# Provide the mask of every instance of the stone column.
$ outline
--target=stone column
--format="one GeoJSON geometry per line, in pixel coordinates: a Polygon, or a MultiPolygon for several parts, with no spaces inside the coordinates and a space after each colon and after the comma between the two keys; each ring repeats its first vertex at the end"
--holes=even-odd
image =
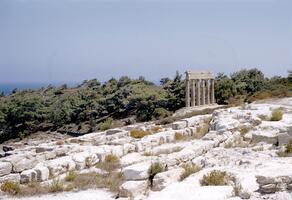
{"type": "Polygon", "coordinates": [[[210,104],[210,80],[206,80],[207,84],[207,93],[206,91],[207,95],[206,100],[206,104],[210,104]]]}
{"type": "Polygon", "coordinates": [[[205,101],[206,97],[205,88],[206,83],[204,79],[203,79],[201,83],[202,87],[202,105],[205,105],[205,101]]]}
{"type": "Polygon", "coordinates": [[[215,102],[214,89],[214,79],[211,79],[211,104],[214,104],[215,102]]]}
{"type": "Polygon", "coordinates": [[[193,108],[196,104],[195,105],[196,101],[196,94],[195,85],[195,81],[193,80],[191,80],[191,89],[192,87],[191,92],[191,106],[193,106],[193,108]]]}
{"type": "Polygon", "coordinates": [[[201,100],[200,102],[201,98],[200,92],[201,90],[201,86],[200,85],[201,81],[199,80],[200,79],[196,80],[196,87],[197,91],[196,100],[196,105],[199,106],[201,105],[201,100]]]}
{"type": "Polygon", "coordinates": [[[190,85],[189,80],[190,79],[186,78],[185,93],[185,105],[186,107],[190,107],[190,85]]]}

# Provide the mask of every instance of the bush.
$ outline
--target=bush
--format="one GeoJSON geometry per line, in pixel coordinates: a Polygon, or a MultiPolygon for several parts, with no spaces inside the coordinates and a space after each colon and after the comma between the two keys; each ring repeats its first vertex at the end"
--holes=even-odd
{"type": "Polygon", "coordinates": [[[282,110],[278,108],[279,109],[275,109],[272,111],[272,115],[270,120],[273,121],[278,121],[282,120],[283,114],[282,110]]]}
{"type": "Polygon", "coordinates": [[[53,193],[57,192],[61,192],[64,191],[64,186],[63,182],[62,182],[58,179],[53,179],[53,180],[49,185],[49,192],[53,193]]]}
{"type": "Polygon", "coordinates": [[[230,179],[226,172],[224,172],[217,170],[213,170],[208,174],[203,176],[203,179],[201,181],[201,185],[204,186],[211,186],[228,185],[228,184],[230,180],[228,179],[230,179]]]}
{"type": "Polygon", "coordinates": [[[292,141],[291,139],[287,145],[285,145],[285,147],[284,151],[281,151],[277,152],[278,156],[281,157],[286,157],[291,155],[292,153],[292,141]]]}
{"type": "Polygon", "coordinates": [[[73,179],[75,179],[77,174],[76,173],[74,170],[70,170],[66,175],[65,179],[67,182],[71,182],[75,180],[73,179]]]}
{"type": "Polygon", "coordinates": [[[184,137],[181,133],[177,132],[175,132],[175,139],[176,141],[180,141],[184,139],[184,137]]]}
{"type": "Polygon", "coordinates": [[[103,131],[111,128],[112,127],[112,123],[113,119],[112,118],[108,118],[103,122],[99,123],[97,126],[98,130],[99,130],[103,131]]]}
{"type": "Polygon", "coordinates": [[[8,181],[4,182],[1,186],[1,191],[2,191],[11,195],[15,195],[19,193],[20,191],[20,185],[17,183],[11,181],[8,181]]]}
{"type": "Polygon", "coordinates": [[[153,116],[154,114],[155,119],[159,119],[157,120],[162,119],[163,119],[170,116],[170,112],[167,110],[163,108],[156,108],[154,111],[153,116]]]}
{"type": "Polygon", "coordinates": [[[186,178],[192,174],[197,172],[201,170],[201,168],[195,165],[185,164],[181,166],[183,167],[181,168],[184,168],[184,172],[182,173],[180,177],[180,181],[184,180],[186,178]]]}
{"type": "Polygon", "coordinates": [[[134,129],[130,131],[130,135],[131,137],[139,139],[151,134],[151,132],[147,131],[140,130],[134,129]]]}
{"type": "Polygon", "coordinates": [[[98,168],[102,169],[106,171],[111,172],[119,168],[120,166],[120,159],[116,156],[112,154],[106,156],[104,161],[102,162],[97,163],[96,166],[98,168]]]}
{"type": "Polygon", "coordinates": [[[154,185],[153,184],[153,180],[155,175],[159,173],[164,171],[164,168],[162,164],[158,162],[155,162],[154,164],[153,162],[148,170],[148,174],[149,176],[150,186],[154,185]]]}

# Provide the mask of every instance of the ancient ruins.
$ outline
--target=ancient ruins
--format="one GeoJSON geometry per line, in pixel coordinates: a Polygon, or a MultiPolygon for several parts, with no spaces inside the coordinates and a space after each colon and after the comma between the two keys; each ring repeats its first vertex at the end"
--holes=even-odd
{"type": "Polygon", "coordinates": [[[186,103],[186,107],[214,104],[215,103],[214,90],[214,78],[211,72],[195,72],[187,71],[186,74],[186,85],[185,89],[186,93],[186,99],[185,97],[186,103]]]}

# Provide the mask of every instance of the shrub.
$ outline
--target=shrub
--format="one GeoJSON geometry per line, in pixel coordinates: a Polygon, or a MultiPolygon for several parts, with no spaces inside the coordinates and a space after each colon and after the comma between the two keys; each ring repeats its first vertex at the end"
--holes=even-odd
{"type": "Polygon", "coordinates": [[[112,126],[113,119],[112,118],[108,118],[103,122],[99,123],[97,126],[98,130],[99,130],[103,131],[111,128],[112,126]]]}
{"type": "Polygon", "coordinates": [[[208,174],[203,176],[203,179],[201,181],[201,185],[204,186],[211,186],[228,185],[228,184],[230,180],[228,179],[230,179],[226,172],[224,172],[217,170],[213,170],[208,174]]]}
{"type": "Polygon", "coordinates": [[[155,175],[159,173],[164,171],[164,168],[161,163],[157,162],[154,163],[153,162],[148,170],[148,174],[149,176],[150,186],[154,185],[153,184],[153,180],[155,175]]]}
{"type": "Polygon", "coordinates": [[[273,121],[278,121],[282,120],[283,114],[283,113],[281,109],[275,109],[272,111],[272,115],[270,120],[273,121]]]}
{"type": "Polygon", "coordinates": [[[2,191],[11,195],[15,195],[19,193],[20,191],[20,185],[17,183],[11,181],[8,181],[4,182],[1,186],[1,191],[2,191]]]}
{"type": "Polygon", "coordinates": [[[138,138],[139,139],[151,134],[151,132],[147,131],[140,130],[134,129],[130,131],[130,136],[134,138],[138,138]]]}
{"type": "Polygon", "coordinates": [[[99,188],[107,188],[112,192],[116,192],[118,191],[121,184],[123,183],[124,179],[123,174],[120,172],[116,172],[112,173],[100,175],[99,173],[96,177],[96,186],[99,188]]]}
{"type": "Polygon", "coordinates": [[[201,168],[195,165],[188,164],[184,164],[183,166],[182,164],[182,168],[184,168],[184,172],[182,173],[180,177],[180,181],[184,180],[186,178],[192,174],[197,172],[201,170],[201,168]]]}
{"type": "Polygon", "coordinates": [[[102,169],[106,171],[111,172],[119,168],[120,166],[120,161],[118,157],[115,155],[111,154],[106,156],[104,161],[102,162],[97,163],[96,167],[102,169]]]}
{"type": "Polygon", "coordinates": [[[64,184],[58,179],[53,179],[53,180],[49,185],[49,192],[53,193],[58,192],[64,191],[64,184]]]}
{"type": "Polygon", "coordinates": [[[184,137],[181,133],[177,132],[175,132],[175,139],[176,141],[180,141],[184,139],[184,137]]]}
{"type": "Polygon", "coordinates": [[[163,108],[156,108],[153,113],[153,114],[156,120],[157,119],[163,119],[170,116],[170,112],[167,110],[163,108]]]}
{"type": "Polygon", "coordinates": [[[74,170],[70,170],[66,175],[65,179],[67,182],[71,182],[75,180],[73,179],[75,179],[77,174],[76,173],[74,170]]]}
{"type": "Polygon", "coordinates": [[[290,140],[288,144],[285,145],[285,147],[284,151],[278,151],[277,153],[279,157],[286,157],[291,155],[292,153],[292,140],[290,140]]]}
{"type": "Polygon", "coordinates": [[[239,131],[241,135],[242,136],[243,136],[248,133],[251,129],[251,128],[243,126],[242,125],[239,129],[239,131]]]}

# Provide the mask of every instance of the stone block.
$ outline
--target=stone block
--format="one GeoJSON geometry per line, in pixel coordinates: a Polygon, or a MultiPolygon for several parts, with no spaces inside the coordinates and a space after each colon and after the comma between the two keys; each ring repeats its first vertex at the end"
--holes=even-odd
{"type": "Polygon", "coordinates": [[[144,180],[140,181],[128,181],[124,183],[120,186],[119,192],[119,196],[122,197],[136,197],[140,195],[142,195],[146,192],[148,185],[148,181],[144,180]]]}
{"type": "Polygon", "coordinates": [[[20,176],[20,183],[23,184],[24,184],[38,180],[37,179],[37,174],[35,170],[29,169],[31,170],[26,170],[21,173],[20,176]]]}
{"type": "Polygon", "coordinates": [[[12,164],[8,162],[0,162],[0,177],[11,173],[12,169],[12,164]]]}

